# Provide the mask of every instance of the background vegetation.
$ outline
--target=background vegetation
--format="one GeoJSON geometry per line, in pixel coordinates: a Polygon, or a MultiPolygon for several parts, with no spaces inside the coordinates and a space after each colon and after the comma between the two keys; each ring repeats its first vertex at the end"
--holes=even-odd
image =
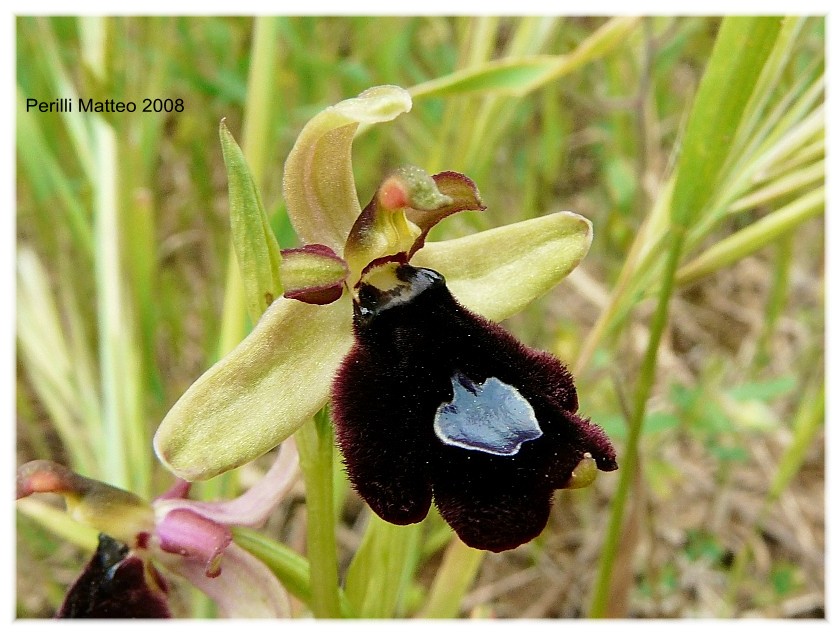
{"type": "MultiPolygon", "coordinates": [[[[384,171],[403,163],[462,171],[477,181],[488,211],[445,221],[437,237],[458,235],[563,209],[575,210],[593,220],[596,236],[590,253],[575,274],[506,325],[529,344],[552,351],[571,365],[578,379],[582,411],[607,429],[619,448],[620,473],[603,475],[591,489],[558,492],[549,526],[539,539],[512,552],[479,556],[460,549],[440,517],[430,515],[409,546],[396,553],[336,470],[336,522],[340,576],[355,613],[362,616],[635,617],[821,617],[824,612],[824,238],[824,18],[720,19],[699,17],[607,18],[69,18],[19,18],[17,24],[17,461],[46,457],[149,498],[168,488],[172,477],[155,462],[150,438],[165,413],[197,376],[250,329],[230,261],[226,176],[217,133],[222,117],[245,150],[281,247],[295,245],[281,194],[282,163],[303,124],[320,109],[376,84],[401,84],[415,95],[412,113],[362,134],[353,149],[360,200],[367,201],[384,171]],[[184,112],[105,115],[25,113],[25,100],[77,97],[140,101],[144,98],[183,99],[184,112]]],[[[42,498],[17,505],[18,616],[50,617],[91,551],[89,539],[42,498]]],[[[238,535],[269,560],[287,553],[306,581],[305,495],[301,485],[259,535],[238,535]]],[[[262,461],[196,488],[203,497],[231,496],[265,469],[262,461]]],[[[181,615],[212,615],[212,606],[179,587],[178,610],[181,615]]],[[[305,592],[298,591],[294,611],[309,614],[305,592]]]]}

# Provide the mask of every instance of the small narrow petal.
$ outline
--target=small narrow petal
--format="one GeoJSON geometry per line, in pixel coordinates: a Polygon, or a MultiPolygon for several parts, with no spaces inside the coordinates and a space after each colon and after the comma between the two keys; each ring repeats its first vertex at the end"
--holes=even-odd
{"type": "Polygon", "coordinates": [[[263,563],[233,542],[225,550],[223,567],[218,577],[208,577],[198,560],[182,559],[173,564],[172,569],[189,580],[194,585],[216,602],[221,616],[228,618],[287,618],[291,613],[288,595],[275,576],[263,563]]]}
{"type": "Polygon", "coordinates": [[[175,483],[165,492],[156,498],[155,499],[156,502],[163,500],[168,500],[173,499],[177,500],[185,498],[189,495],[192,483],[178,478],[175,483]]]}
{"type": "Polygon", "coordinates": [[[342,252],[349,231],[361,211],[355,186],[351,163],[351,145],[359,123],[376,123],[389,121],[411,109],[411,99],[407,91],[396,86],[380,86],[366,90],[357,97],[343,101],[326,109],[310,120],[301,132],[287,159],[284,170],[283,189],[289,217],[298,235],[304,243],[326,244],[336,252],[342,252]]]}
{"type": "Polygon", "coordinates": [[[558,212],[549,215],[497,228],[454,240],[428,243],[412,257],[412,265],[431,268],[443,274],[452,293],[464,306],[494,321],[500,321],[520,311],[529,303],[549,290],[571,272],[588,252],[592,239],[592,225],[587,219],[571,212],[558,212]]]}
{"type": "Polygon", "coordinates": [[[346,262],[331,249],[323,245],[313,244],[298,248],[282,250],[283,259],[280,268],[280,274],[282,279],[285,297],[313,304],[321,305],[335,301],[340,297],[349,271],[346,262]]]}
{"type": "Polygon", "coordinates": [[[408,219],[421,228],[422,232],[409,253],[410,256],[423,247],[426,237],[431,229],[439,222],[450,215],[463,211],[482,211],[487,208],[482,202],[477,187],[471,179],[464,175],[457,172],[448,171],[435,174],[432,178],[441,196],[449,199],[449,203],[433,208],[420,208],[415,206],[407,212],[408,219]]]}
{"type": "Polygon", "coordinates": [[[155,507],[159,512],[177,508],[188,509],[220,524],[259,527],[264,524],[279,502],[283,499],[293,486],[299,473],[299,458],[293,438],[288,438],[282,445],[272,466],[260,480],[239,497],[226,501],[208,502],[179,499],[167,499],[156,502],[155,507]]]}
{"type": "Polygon", "coordinates": [[[196,381],[166,415],[156,434],[154,444],[158,457],[176,475],[190,481],[207,479],[251,461],[275,447],[291,435],[327,402],[330,382],[352,343],[351,325],[352,311],[348,297],[322,307],[281,298],[272,304],[246,339],[196,381]]]}
{"type": "Polygon", "coordinates": [[[205,576],[218,577],[221,571],[221,561],[223,553],[233,540],[229,529],[186,508],[176,508],[166,513],[157,523],[156,532],[160,547],[163,551],[199,561],[204,565],[205,576]]]}

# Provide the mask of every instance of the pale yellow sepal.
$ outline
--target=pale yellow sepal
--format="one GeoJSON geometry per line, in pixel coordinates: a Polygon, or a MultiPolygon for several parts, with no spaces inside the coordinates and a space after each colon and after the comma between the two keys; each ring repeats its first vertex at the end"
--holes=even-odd
{"type": "Polygon", "coordinates": [[[361,211],[355,186],[351,163],[351,148],[354,135],[359,125],[390,121],[411,109],[411,99],[408,92],[398,86],[378,86],[365,91],[357,97],[343,101],[322,111],[309,121],[300,134],[286,161],[284,172],[283,190],[289,218],[303,244],[325,244],[341,255],[350,229],[361,211]]]}
{"type": "Polygon", "coordinates": [[[326,306],[315,306],[292,300],[278,299],[270,306],[251,333],[232,351],[197,380],[171,409],[156,432],[154,444],[158,457],[175,474],[187,480],[204,480],[249,462],[275,447],[292,434],[327,402],[332,379],[352,343],[352,306],[346,293],[340,300],[326,306]]]}
{"type": "Polygon", "coordinates": [[[428,243],[412,257],[411,265],[431,268],[443,274],[452,293],[464,306],[494,321],[500,321],[524,309],[526,305],[552,288],[576,267],[589,250],[592,239],[592,226],[589,220],[575,213],[564,211],[485,231],[454,240],[428,243]]]}

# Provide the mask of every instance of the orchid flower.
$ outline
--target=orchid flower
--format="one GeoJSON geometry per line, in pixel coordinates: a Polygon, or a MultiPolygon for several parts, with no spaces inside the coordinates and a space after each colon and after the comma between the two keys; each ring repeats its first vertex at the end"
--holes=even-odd
{"type": "MultiPolygon", "coordinates": [[[[353,486],[384,520],[399,524],[421,521],[434,497],[443,516],[469,546],[494,550],[509,549],[533,538],[544,528],[554,489],[588,484],[598,470],[616,469],[614,450],[600,428],[577,415],[577,394],[567,368],[551,356],[525,348],[493,322],[508,318],[563,279],[582,260],[592,241],[592,226],[587,219],[570,212],[560,212],[448,241],[426,242],[431,227],[455,212],[485,209],[476,185],[466,176],[452,171],[431,175],[414,166],[399,168],[386,177],[367,206],[360,207],[351,167],[351,145],[359,126],[389,121],[412,108],[409,93],[395,86],[379,86],[324,110],[304,127],[285,164],[283,188],[289,217],[304,246],[272,256],[261,275],[239,266],[252,282],[250,297],[266,307],[252,332],[231,352],[196,381],[168,413],[157,432],[154,445],[161,461],[184,480],[206,479],[257,458],[295,432],[332,399],[337,436],[353,486]],[[278,275],[283,285],[283,297],[276,298],[278,275]]],[[[242,242],[253,251],[254,235],[242,242]]]]}
{"type": "Polygon", "coordinates": [[[21,465],[17,475],[17,499],[37,493],[56,493],[64,496],[69,514],[78,521],[100,531],[99,547],[85,570],[70,590],[58,613],[58,617],[124,618],[169,616],[166,597],[168,587],[162,570],[184,578],[215,601],[223,617],[289,617],[290,611],[287,594],[275,576],[262,562],[233,542],[230,526],[260,527],[291,488],[298,473],[298,457],[293,441],[284,442],[273,465],[255,485],[233,500],[217,502],[187,500],[190,484],[181,479],[166,493],[148,502],[129,492],[78,474],[52,461],[37,460],[21,465]]]}

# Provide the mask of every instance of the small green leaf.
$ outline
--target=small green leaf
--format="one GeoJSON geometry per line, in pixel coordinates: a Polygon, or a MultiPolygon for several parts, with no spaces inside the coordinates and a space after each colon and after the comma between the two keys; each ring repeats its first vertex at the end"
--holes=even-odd
{"type": "Polygon", "coordinates": [[[249,462],[278,445],[318,412],[328,399],[331,380],[352,343],[352,309],[346,296],[327,306],[314,306],[281,297],[270,306],[251,333],[232,351],[208,370],[187,390],[162,421],[153,441],[159,458],[173,473],[187,480],[204,480],[249,462]]]}
{"type": "Polygon", "coordinates": [[[281,259],[280,250],[265,213],[245,158],[240,148],[228,130],[223,119],[220,125],[220,136],[224,160],[228,175],[231,227],[234,248],[242,277],[246,302],[251,319],[256,321],[274,300],[282,295],[283,291],[279,268],[281,259]]]}
{"type": "Polygon", "coordinates": [[[301,240],[306,244],[322,244],[343,255],[344,244],[354,222],[361,212],[356,191],[351,162],[351,147],[358,125],[390,121],[411,109],[411,99],[408,92],[396,86],[378,86],[365,91],[355,98],[346,100],[325,109],[308,122],[300,134],[286,161],[284,172],[283,189],[290,220],[301,240]]]}
{"type": "MultiPolygon", "coordinates": [[[[234,525],[231,529],[236,543],[268,566],[284,587],[289,592],[308,606],[311,601],[310,567],[308,559],[273,539],[267,537],[255,530],[234,525]]],[[[348,617],[352,616],[352,611],[343,593],[340,593],[340,602],[343,616],[348,617]]]]}
{"type": "Polygon", "coordinates": [[[311,599],[311,590],[309,582],[309,562],[302,556],[274,540],[267,538],[255,530],[237,526],[232,526],[232,532],[236,543],[250,553],[266,564],[289,592],[308,605],[311,599]]]}
{"type": "Polygon", "coordinates": [[[710,453],[717,459],[723,462],[747,462],[749,455],[744,447],[738,446],[717,445],[709,448],[710,453]]]}
{"type": "Polygon", "coordinates": [[[774,503],[789,485],[804,463],[809,449],[825,424],[826,420],[825,411],[825,385],[822,381],[819,386],[808,386],[803,390],[799,406],[793,418],[792,427],[793,435],[792,440],[779,461],[775,475],[769,488],[766,503],[774,503]]]}
{"type": "Polygon", "coordinates": [[[781,598],[786,597],[801,585],[800,578],[801,574],[798,568],[793,564],[786,562],[781,562],[776,564],[771,572],[770,576],[773,589],[776,595],[781,598]]]}
{"type": "Polygon", "coordinates": [[[686,554],[691,561],[697,561],[701,559],[705,559],[711,562],[717,562],[724,554],[724,549],[714,536],[703,531],[699,530],[690,530],[688,536],[688,542],[685,549],[686,554]]]}
{"type": "Polygon", "coordinates": [[[564,56],[535,55],[522,58],[504,58],[487,62],[483,64],[456,72],[424,83],[414,87],[411,91],[414,98],[425,97],[447,97],[460,94],[478,92],[497,92],[522,95],[535,85],[540,85],[561,73],[568,59],[564,56]]]}
{"type": "Polygon", "coordinates": [[[571,212],[559,212],[452,240],[428,243],[414,255],[412,264],[429,267],[441,273],[447,279],[447,285],[458,300],[468,308],[492,320],[500,321],[523,309],[527,304],[548,291],[570,273],[588,252],[592,239],[592,224],[585,218],[571,212]]]}

